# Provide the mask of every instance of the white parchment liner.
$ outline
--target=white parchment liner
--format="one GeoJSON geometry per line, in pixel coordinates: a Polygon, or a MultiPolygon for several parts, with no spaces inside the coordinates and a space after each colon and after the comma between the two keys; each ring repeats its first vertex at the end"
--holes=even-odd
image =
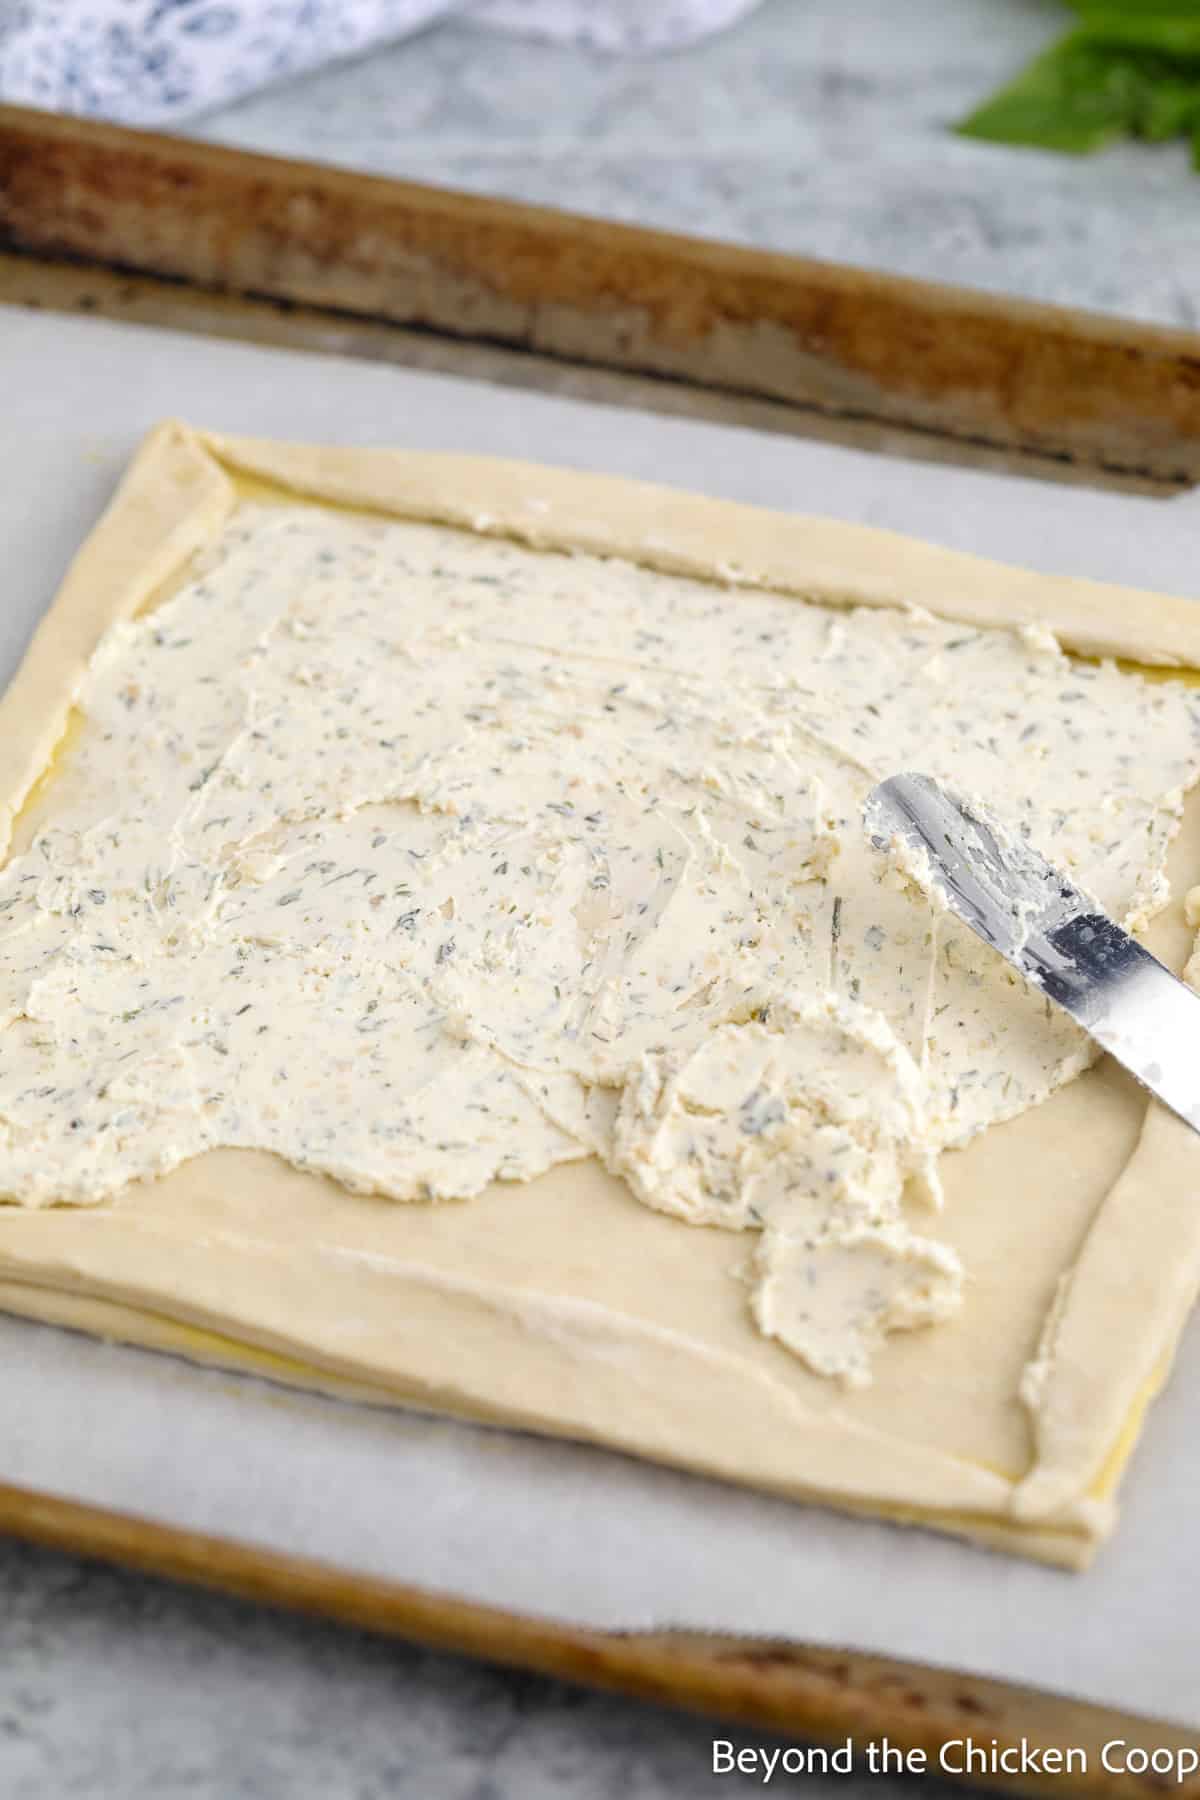
{"type": "MultiPolygon", "coordinates": [[[[1200,1577],[1200,1330],[1193,1324],[1125,1482],[1121,1525],[1088,1574],[1074,1576],[914,1532],[756,1496],[595,1450],[322,1399],[0,1317],[0,1479],[484,1603],[592,1626],[629,1629],[671,1626],[781,1636],[952,1666],[1200,1727],[1200,1577]]],[[[985,556],[1200,597],[1200,495],[1163,501],[907,462],[790,439],[538,396],[393,368],[41,314],[0,309],[0,372],[7,416],[0,440],[0,531],[6,575],[0,609],[0,686],[8,679],[70,556],[94,521],[142,433],[163,416],[186,416],[223,431],[317,441],[483,451],[636,475],[739,499],[894,527],[985,556]]]]}

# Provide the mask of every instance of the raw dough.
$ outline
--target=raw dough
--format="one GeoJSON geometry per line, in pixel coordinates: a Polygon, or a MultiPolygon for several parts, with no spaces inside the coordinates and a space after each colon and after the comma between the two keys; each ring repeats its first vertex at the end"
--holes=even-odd
{"type": "MultiPolygon", "coordinates": [[[[1144,1111],[1139,1095],[1110,1069],[1098,1069],[1043,1108],[994,1132],[945,1164],[951,1198],[944,1231],[976,1278],[970,1306],[955,1322],[890,1346],[870,1395],[831,1391],[753,1333],[729,1269],[737,1244],[720,1232],[689,1232],[630,1206],[626,1191],[589,1162],[443,1210],[386,1207],[253,1152],[217,1150],[92,1210],[0,1216],[4,1304],[86,1318],[87,1301],[121,1304],[124,1333],[162,1338],[163,1324],[138,1326],[138,1311],[201,1324],[302,1357],[331,1375],[474,1413],[589,1437],[762,1485],[931,1520],[1062,1561],[1080,1561],[1111,1519],[1112,1454],[1164,1363],[1196,1282],[1196,1233],[1166,1195],[1161,1232],[1135,1225],[1134,1248],[1156,1292],[1154,1308],[1122,1305],[1127,1332],[1100,1332],[1093,1298],[1129,1260],[1125,1192],[1172,1123],[1156,1111],[1126,1175],[1113,1186],[1144,1111]],[[1001,1138],[1011,1159],[1026,1141],[1049,1179],[1068,1169],[1074,1194],[1049,1217],[1032,1182],[1025,1208],[1006,1181],[1006,1210],[986,1206],[1001,1138]],[[1040,1339],[1038,1382],[1021,1379],[1040,1339]],[[1032,1406],[1033,1446],[1020,1395],[1032,1406]]],[[[1180,605],[1088,586],[1015,574],[855,528],[778,518],[627,485],[497,464],[222,443],[172,428],[154,438],[83,555],[1,713],[0,796],[16,815],[63,728],[79,668],[106,624],[137,609],[215,536],[237,496],[228,472],[289,483],[320,498],[462,523],[564,547],[607,548],[644,563],[845,601],[916,602],[953,616],[1031,624],[1035,612],[1069,644],[1175,660],[1200,653],[1200,633],[1180,605]],[[908,565],[911,583],[887,592],[889,564],[908,565]],[[749,551],[766,540],[775,566],[755,569],[749,551]],[[1129,617],[1147,623],[1144,644],[1120,635],[1129,617]]],[[[55,812],[53,779],[21,819],[18,841],[55,812]]],[[[1191,820],[1176,855],[1195,856],[1191,820]]],[[[1030,630],[1029,655],[1054,654],[1030,630]]]]}

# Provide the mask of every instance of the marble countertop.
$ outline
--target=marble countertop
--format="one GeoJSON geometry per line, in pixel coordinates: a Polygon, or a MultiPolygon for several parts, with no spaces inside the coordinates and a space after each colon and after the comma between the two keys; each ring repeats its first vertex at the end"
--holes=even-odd
{"type": "MultiPolygon", "coordinates": [[[[0,1791],[6,1800],[341,1800],[693,1800],[702,1793],[737,1800],[764,1793],[761,1776],[711,1774],[713,1738],[769,1749],[785,1742],[771,1735],[462,1660],[319,1621],[308,1620],[0,1540],[0,1791]]],[[[766,1791],[802,1789],[809,1800],[954,1800],[948,1782],[812,1775],[777,1779],[766,1791]]]]}
{"type": "MultiPolygon", "coordinates": [[[[193,129],[205,138],[1002,291],[1195,327],[1200,293],[1200,185],[1182,148],[1123,147],[1083,161],[1001,150],[953,137],[947,125],[1058,31],[1064,12],[1050,0],[773,0],[726,37],[659,62],[619,62],[446,25],[371,58],[295,83],[208,118],[193,129]]],[[[8,1800],[237,1800],[369,1800],[603,1800],[762,1792],[757,1780],[710,1777],[711,1724],[306,1621],[0,1542],[0,1789],[8,1800]]],[[[900,1784],[874,1780],[871,1800],[890,1800],[900,1784]]],[[[838,1782],[844,1800],[869,1784],[838,1782]]],[[[833,1785],[808,1778],[809,1795],[833,1785]]]]}
{"type": "Polygon", "coordinates": [[[1084,159],[1002,148],[955,137],[948,127],[1061,31],[1070,18],[1060,0],[770,0],[726,35],[661,60],[619,60],[446,24],[376,55],[265,93],[200,122],[195,132],[217,141],[894,271],[1194,328],[1200,316],[1200,183],[1185,145],[1121,145],[1084,159]]]}

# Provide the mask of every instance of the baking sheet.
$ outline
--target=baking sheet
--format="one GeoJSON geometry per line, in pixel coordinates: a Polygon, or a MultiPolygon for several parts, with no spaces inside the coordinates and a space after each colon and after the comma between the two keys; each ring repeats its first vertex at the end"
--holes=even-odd
{"type": "MultiPolygon", "coordinates": [[[[1200,1490],[1200,1330],[1193,1326],[1128,1477],[1119,1534],[1083,1577],[1022,1564],[925,1533],[846,1519],[639,1464],[615,1454],[321,1399],[0,1318],[0,1479],[480,1602],[590,1626],[630,1629],[676,1626],[776,1636],[956,1667],[1200,1728],[1200,1612],[1179,1602],[1200,1590],[1200,1544],[1191,1497],[1200,1490]]],[[[0,365],[7,428],[0,438],[0,530],[6,578],[0,605],[0,681],[8,679],[35,621],[145,428],[170,413],[222,430],[318,440],[485,451],[646,476],[735,498],[896,526],[949,545],[1051,569],[1200,595],[1200,494],[1157,500],[879,458],[863,452],[526,394],[407,371],[58,316],[0,310],[0,365]]]]}

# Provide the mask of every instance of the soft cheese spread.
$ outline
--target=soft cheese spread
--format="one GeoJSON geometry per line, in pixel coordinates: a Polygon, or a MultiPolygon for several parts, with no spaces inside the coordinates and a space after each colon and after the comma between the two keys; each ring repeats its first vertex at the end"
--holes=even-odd
{"type": "Polygon", "coordinates": [[[962,1269],[936,1232],[938,1153],[1037,1102],[1089,1060],[1083,1036],[869,847],[860,819],[865,792],[883,776],[914,766],[972,792],[1127,921],[1161,904],[1164,851],[1200,764],[1200,715],[1195,692],[1065,657],[1048,631],[974,630],[915,611],[837,610],[657,573],[626,561],[542,553],[470,532],[246,503],[174,597],[106,637],[77,693],[81,724],[30,842],[0,872],[0,1192],[19,1204],[96,1204],[211,1148],[256,1148],[395,1201],[457,1199],[596,1154],[641,1202],[695,1224],[754,1234],[745,1270],[757,1323],[818,1371],[863,1381],[885,1333],[946,1317],[959,1303],[962,1269]]]}

